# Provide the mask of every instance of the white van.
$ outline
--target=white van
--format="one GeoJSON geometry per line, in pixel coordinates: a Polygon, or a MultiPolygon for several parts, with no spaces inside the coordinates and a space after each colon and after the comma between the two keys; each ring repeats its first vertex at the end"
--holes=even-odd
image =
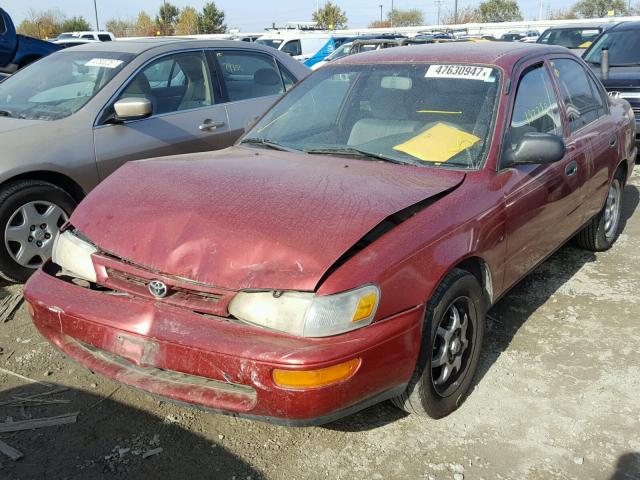
{"type": "Polygon", "coordinates": [[[99,41],[115,41],[115,37],[112,32],[102,31],[79,31],[77,32],[65,32],[60,34],[54,41],[58,41],[76,39],[99,41]]]}
{"type": "Polygon", "coordinates": [[[272,47],[290,55],[299,60],[304,62],[312,57],[329,44],[332,39],[332,34],[324,32],[305,32],[297,30],[282,30],[284,31],[275,30],[259,38],[256,43],[272,47]]]}

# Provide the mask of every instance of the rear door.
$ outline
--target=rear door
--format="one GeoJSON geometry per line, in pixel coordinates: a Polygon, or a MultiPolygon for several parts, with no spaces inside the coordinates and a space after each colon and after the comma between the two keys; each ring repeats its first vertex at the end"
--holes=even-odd
{"type": "Polygon", "coordinates": [[[2,9],[0,9],[0,67],[6,67],[13,60],[17,45],[17,37],[15,29],[11,20],[7,13],[2,9]]]}
{"type": "Polygon", "coordinates": [[[217,50],[212,52],[214,63],[218,71],[226,102],[226,108],[232,142],[244,133],[246,127],[252,123],[266,111],[284,93],[286,84],[292,82],[286,71],[284,77],[275,59],[270,55],[262,52],[246,50],[217,50]]]}
{"type": "MultiPolygon", "coordinates": [[[[553,164],[541,165],[520,165],[502,170],[499,174],[504,176],[506,217],[507,255],[505,266],[505,287],[509,287],[521,278],[565,241],[579,227],[581,220],[579,209],[580,199],[580,178],[576,167],[581,153],[578,148],[568,149],[563,159],[553,164]]],[[[563,136],[565,131],[560,104],[548,69],[542,61],[527,66],[517,75],[516,92],[511,113],[511,120],[505,136],[504,149],[515,148],[524,134],[530,132],[548,133],[563,136]]]]}
{"type": "Polygon", "coordinates": [[[567,148],[576,148],[580,153],[576,158],[580,169],[578,176],[581,183],[581,210],[583,224],[601,209],[608,189],[609,179],[609,168],[614,165],[618,152],[618,142],[623,140],[617,137],[617,126],[608,113],[608,108],[606,95],[583,66],[572,57],[555,57],[549,61],[559,90],[568,125],[567,148]]]}
{"type": "Polygon", "coordinates": [[[98,167],[101,178],[105,177],[125,162],[131,160],[220,149],[229,146],[232,142],[229,132],[228,118],[217,80],[212,76],[204,51],[187,51],[163,56],[149,63],[132,78],[118,96],[109,104],[94,130],[94,137],[98,167]],[[112,104],[121,98],[145,97],[153,104],[153,114],[149,118],[117,124],[109,123],[114,113],[112,104]]]}

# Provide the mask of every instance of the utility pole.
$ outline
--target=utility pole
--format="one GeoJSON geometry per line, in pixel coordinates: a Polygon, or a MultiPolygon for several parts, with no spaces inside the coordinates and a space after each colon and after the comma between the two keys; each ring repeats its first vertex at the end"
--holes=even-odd
{"type": "Polygon", "coordinates": [[[166,0],[163,0],[163,32],[164,36],[167,36],[167,15],[166,0]]]}
{"type": "Polygon", "coordinates": [[[390,26],[393,27],[394,9],[394,0],[391,0],[391,13],[389,17],[390,21],[390,26]]]}
{"type": "Polygon", "coordinates": [[[540,21],[544,19],[542,18],[543,14],[544,0],[539,0],[539,11],[538,20],[540,21]]]}
{"type": "Polygon", "coordinates": [[[98,16],[97,4],[96,1],[98,0],[94,0],[95,22],[96,20],[96,30],[98,31],[100,30],[98,16]]]}
{"type": "Polygon", "coordinates": [[[458,0],[454,0],[454,24],[458,24],[458,0]]]}
{"type": "Polygon", "coordinates": [[[380,22],[382,25],[383,19],[383,5],[381,4],[379,5],[380,11],[380,22]]]}
{"type": "Polygon", "coordinates": [[[442,0],[435,0],[435,2],[437,6],[437,20],[436,25],[440,25],[440,20],[441,10],[442,0]]]}

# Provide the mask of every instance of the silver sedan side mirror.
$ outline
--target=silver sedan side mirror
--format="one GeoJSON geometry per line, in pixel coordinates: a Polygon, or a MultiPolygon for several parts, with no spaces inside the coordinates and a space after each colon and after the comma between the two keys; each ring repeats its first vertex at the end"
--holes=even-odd
{"type": "Polygon", "coordinates": [[[114,105],[114,109],[118,120],[123,121],[141,119],[149,117],[152,113],[153,110],[151,101],[149,99],[142,97],[133,97],[129,98],[125,98],[117,101],[114,105]]]}

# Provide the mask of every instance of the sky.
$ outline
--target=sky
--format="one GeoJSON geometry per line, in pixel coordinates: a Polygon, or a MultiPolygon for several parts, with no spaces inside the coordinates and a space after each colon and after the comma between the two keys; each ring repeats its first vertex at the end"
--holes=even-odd
{"type": "MultiPolygon", "coordinates": [[[[278,26],[289,21],[310,21],[313,12],[316,8],[317,0],[217,0],[216,5],[224,10],[226,15],[226,23],[229,28],[238,28],[245,32],[260,32],[275,22],[278,26]]],[[[55,2],[48,0],[0,0],[0,6],[9,12],[16,23],[20,23],[31,9],[39,10],[57,7],[69,17],[78,15],[85,17],[90,23],[95,24],[93,0],[62,0],[55,2]]],[[[113,18],[135,19],[139,11],[144,10],[155,16],[163,0],[96,0],[100,25],[113,18]]],[[[391,9],[391,0],[334,0],[347,14],[349,28],[365,28],[370,22],[380,18],[380,4],[383,4],[384,15],[391,9]]],[[[407,0],[394,0],[394,8],[399,9],[419,8],[423,13],[427,24],[435,24],[437,17],[437,1],[441,2],[441,16],[453,10],[453,0],[431,0],[427,1],[407,0]]],[[[544,2],[543,11],[569,8],[573,0],[518,0],[522,12],[526,20],[537,19],[540,1],[544,2]]],[[[190,5],[200,10],[207,0],[169,0],[178,7],[190,5]]],[[[459,9],[469,6],[477,6],[481,0],[458,0],[459,9]]]]}

